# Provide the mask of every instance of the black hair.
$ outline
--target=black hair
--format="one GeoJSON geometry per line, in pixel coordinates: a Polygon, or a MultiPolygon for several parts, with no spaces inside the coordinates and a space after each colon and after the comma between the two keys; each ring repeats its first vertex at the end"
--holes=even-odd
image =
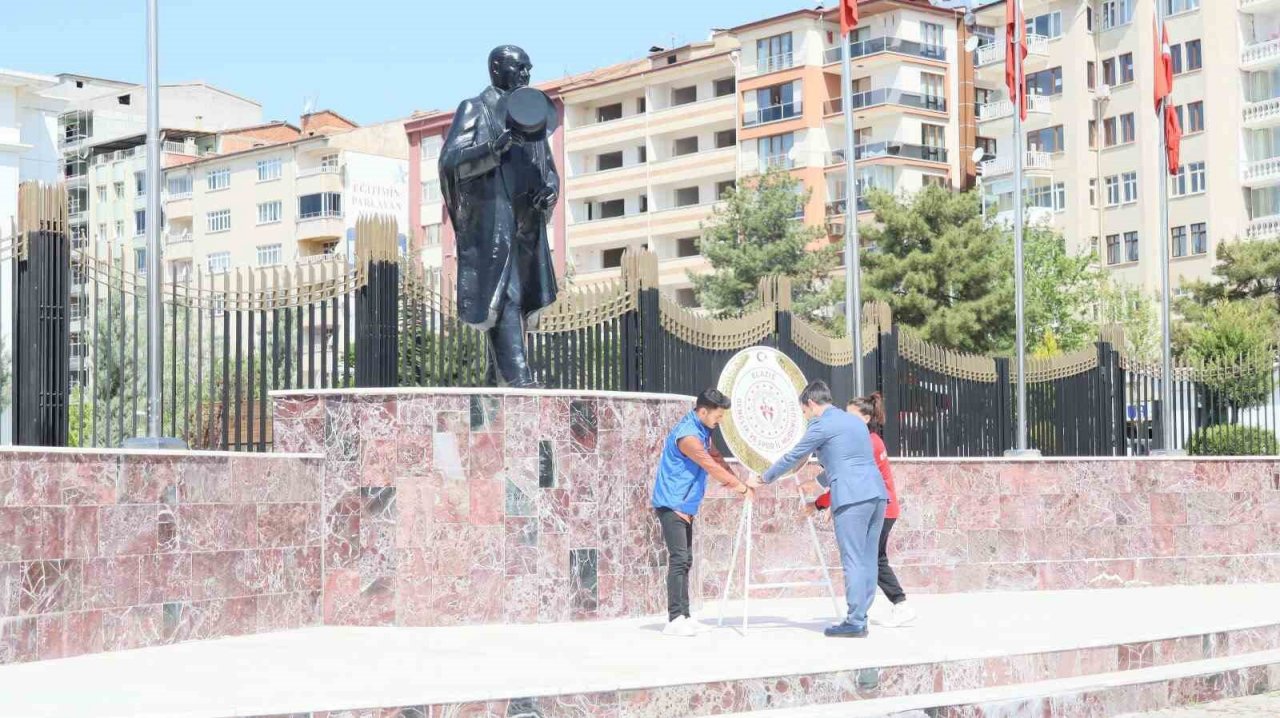
{"type": "Polygon", "coordinates": [[[832,402],[832,396],[831,391],[827,383],[820,380],[812,381],[800,394],[799,400],[802,405],[811,402],[818,405],[830,405],[832,402]]]}
{"type": "Polygon", "coordinates": [[[696,401],[695,408],[708,410],[721,409],[727,410],[731,408],[731,400],[716,388],[707,388],[697,396],[696,401]]]}
{"type": "Polygon", "coordinates": [[[885,421],[884,396],[879,392],[875,392],[868,396],[856,398],[849,402],[849,407],[856,407],[858,411],[869,418],[868,427],[873,432],[882,434],[885,421]]]}

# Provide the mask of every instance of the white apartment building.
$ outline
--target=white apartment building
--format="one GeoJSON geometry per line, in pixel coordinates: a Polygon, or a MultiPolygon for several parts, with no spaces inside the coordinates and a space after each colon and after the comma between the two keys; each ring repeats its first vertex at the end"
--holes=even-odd
{"type": "MultiPolygon", "coordinates": [[[[1280,235],[1280,83],[1280,1],[1269,0],[1163,0],[1176,74],[1172,99],[1182,120],[1181,174],[1168,180],[1160,176],[1160,130],[1154,106],[1155,0],[1023,0],[1030,44],[1026,68],[1031,93],[1024,164],[1031,221],[1047,222],[1061,230],[1074,251],[1094,250],[1117,279],[1155,291],[1160,287],[1160,241],[1169,242],[1174,290],[1186,279],[1210,277],[1216,245],[1227,240],[1280,235]],[[1158,209],[1161,181],[1169,182],[1170,236],[1161,237],[1158,209]]],[[[977,17],[985,44],[975,52],[979,144],[988,150],[988,160],[980,166],[989,208],[1005,217],[1012,208],[1012,111],[1004,85],[1004,4],[984,8],[977,17]]]]}
{"type": "Polygon", "coordinates": [[[390,214],[400,222],[402,251],[407,249],[408,207],[408,144],[401,121],[353,129],[354,125],[310,132],[304,117],[303,135],[297,139],[199,159],[165,171],[165,205],[164,260],[170,276],[187,277],[197,268],[206,276],[226,273],[233,267],[267,267],[293,264],[311,257],[341,254],[351,258],[356,220],[362,215],[390,214]]]}

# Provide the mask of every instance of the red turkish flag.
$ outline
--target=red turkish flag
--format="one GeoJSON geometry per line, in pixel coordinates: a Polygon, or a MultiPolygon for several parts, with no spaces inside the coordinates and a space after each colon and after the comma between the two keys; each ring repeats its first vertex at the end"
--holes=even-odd
{"type": "Polygon", "coordinates": [[[1167,27],[1156,27],[1155,37],[1154,78],[1154,92],[1155,110],[1159,114],[1161,102],[1171,95],[1173,87],[1173,63],[1167,27]]]}
{"type": "Polygon", "coordinates": [[[1174,176],[1178,173],[1180,165],[1180,146],[1182,134],[1179,121],[1174,106],[1166,103],[1165,110],[1165,150],[1167,155],[1169,174],[1174,176]]]}
{"type": "Polygon", "coordinates": [[[1027,116],[1027,101],[1026,96],[1024,62],[1028,53],[1025,24],[1020,0],[1006,0],[1006,52],[1005,65],[1006,85],[1008,89],[1010,101],[1016,104],[1021,119],[1025,120],[1027,116]]]}
{"type": "Polygon", "coordinates": [[[857,26],[859,21],[857,4],[859,0],[840,0],[840,29],[842,37],[847,35],[857,26]]]}

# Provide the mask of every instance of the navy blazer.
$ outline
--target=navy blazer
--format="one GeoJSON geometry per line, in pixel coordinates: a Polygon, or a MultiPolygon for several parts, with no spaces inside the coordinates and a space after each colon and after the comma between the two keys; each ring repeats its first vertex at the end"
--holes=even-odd
{"type": "Polygon", "coordinates": [[[808,459],[814,453],[824,470],[818,477],[819,483],[831,489],[833,510],[848,505],[876,499],[888,501],[888,496],[884,481],[875,462],[869,431],[864,421],[832,405],[809,423],[805,433],[798,444],[766,471],[762,479],[766,483],[770,483],[808,459]]]}

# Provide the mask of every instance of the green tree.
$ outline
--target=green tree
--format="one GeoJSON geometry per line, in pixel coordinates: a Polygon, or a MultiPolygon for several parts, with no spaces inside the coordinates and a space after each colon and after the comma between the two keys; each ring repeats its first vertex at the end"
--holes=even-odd
{"type": "MultiPolygon", "coordinates": [[[[867,251],[864,261],[867,295],[888,302],[898,323],[916,329],[924,339],[936,344],[973,353],[1012,352],[1016,336],[1013,271],[1013,240],[1007,228],[984,220],[975,193],[955,193],[929,186],[906,199],[875,191],[868,198],[877,220],[861,230],[865,244],[875,249],[867,251]]],[[[1088,310],[1096,303],[1099,277],[1091,256],[1068,254],[1063,237],[1047,227],[1027,227],[1024,238],[1027,338],[1032,352],[1071,351],[1095,339],[1097,330],[1088,310]]]]}
{"type": "Polygon", "coordinates": [[[1269,398],[1277,341],[1277,313],[1268,302],[1222,300],[1198,309],[1196,320],[1186,322],[1180,329],[1179,336],[1183,357],[1200,371],[1203,385],[1211,392],[1211,397],[1230,410],[1229,420],[1234,422],[1240,410],[1260,405],[1269,398]]]}
{"type": "Polygon", "coordinates": [[[1204,306],[1221,301],[1268,300],[1274,310],[1280,314],[1280,239],[1267,240],[1223,242],[1218,247],[1216,253],[1217,263],[1212,271],[1217,281],[1188,283],[1186,287],[1191,293],[1192,301],[1183,306],[1194,313],[1195,305],[1204,306]]]}
{"type": "Polygon", "coordinates": [[[1102,281],[1099,292],[1099,322],[1102,326],[1117,325],[1123,330],[1124,346],[1114,348],[1123,350],[1127,355],[1140,361],[1153,361],[1159,356],[1161,336],[1158,318],[1159,307],[1153,296],[1140,288],[1121,282],[1102,281]]]}
{"type": "Polygon", "coordinates": [[[794,311],[837,332],[841,322],[833,315],[832,308],[843,299],[842,283],[831,281],[839,260],[839,248],[835,245],[811,248],[826,236],[822,228],[806,226],[799,218],[810,195],[789,171],[772,169],[727,193],[724,204],[703,227],[700,250],[713,267],[712,274],[689,275],[701,305],[718,317],[735,316],[756,301],[760,279],[771,276],[785,276],[792,279],[794,311]]]}

